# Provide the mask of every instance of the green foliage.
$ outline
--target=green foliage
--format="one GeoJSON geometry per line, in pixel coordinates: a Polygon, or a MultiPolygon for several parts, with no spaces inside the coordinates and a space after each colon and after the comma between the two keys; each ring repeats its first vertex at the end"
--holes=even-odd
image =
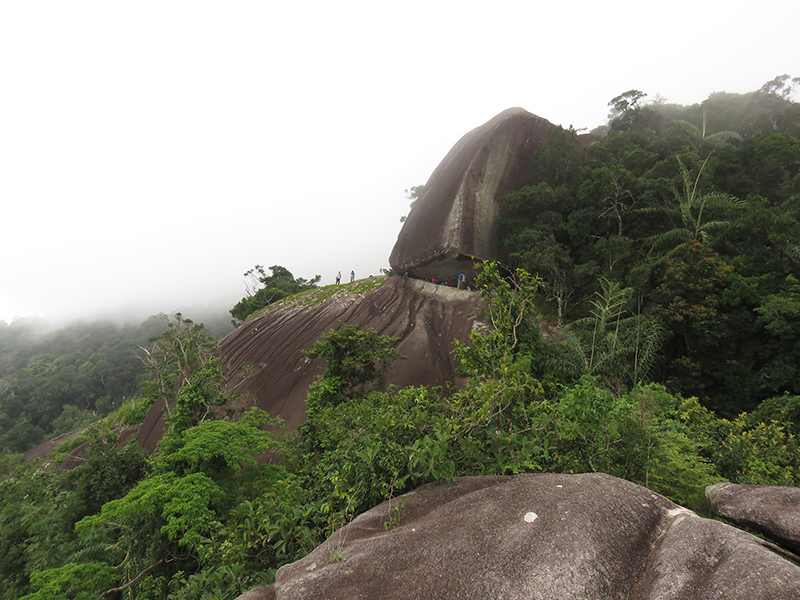
{"type": "Polygon", "coordinates": [[[703,508],[706,502],[704,492],[706,487],[721,481],[712,464],[699,455],[697,444],[685,432],[667,429],[658,432],[651,438],[652,446],[648,448],[650,452],[647,477],[642,483],[668,497],[679,504],[699,510],[703,508]]]}
{"type": "Polygon", "coordinates": [[[182,431],[180,446],[173,452],[162,453],[155,457],[154,463],[156,471],[181,473],[202,472],[218,481],[226,471],[233,475],[247,467],[256,468],[256,458],[275,445],[271,435],[261,427],[265,425],[278,425],[277,421],[260,409],[253,408],[248,411],[236,422],[214,420],[204,421],[182,431]]]}
{"type": "Polygon", "coordinates": [[[574,262],[564,242],[568,235],[562,199],[549,184],[543,182],[534,187],[526,187],[504,198],[497,222],[498,231],[503,245],[516,266],[540,277],[545,290],[558,302],[559,319],[564,315],[568,299],[576,282],[573,276],[574,262]]]}
{"type": "Polygon", "coordinates": [[[590,305],[589,316],[574,321],[567,333],[565,345],[568,351],[560,356],[560,364],[553,364],[550,369],[568,376],[571,372],[600,376],[605,386],[619,394],[652,377],[655,365],[660,355],[665,335],[664,330],[655,320],[641,314],[631,314],[634,289],[623,288],[616,282],[601,278],[602,290],[595,293],[595,298],[590,305]]]}
{"type": "Polygon", "coordinates": [[[171,413],[173,404],[196,373],[204,368],[207,362],[213,355],[214,342],[203,325],[194,323],[191,319],[185,318],[179,312],[172,317],[161,315],[168,328],[163,335],[151,338],[149,348],[141,347],[143,354],[141,358],[152,377],[145,389],[150,397],[164,400],[167,413],[171,413]]]}
{"type": "Polygon", "coordinates": [[[216,415],[216,409],[226,403],[227,399],[224,387],[219,358],[208,358],[202,365],[198,365],[198,370],[191,379],[186,381],[182,388],[173,405],[167,403],[165,420],[169,425],[169,429],[165,434],[162,440],[162,445],[167,446],[175,443],[177,437],[187,430],[208,419],[213,419],[216,415]]]}
{"type": "Polygon", "coordinates": [[[163,323],[151,319],[136,327],[128,326],[121,327],[106,322],[76,323],[54,332],[43,334],[23,319],[0,329],[0,452],[25,452],[45,439],[83,427],[107,415],[126,398],[134,395],[146,374],[134,351],[163,328],[163,323]]]}
{"type": "Polygon", "coordinates": [[[679,165],[682,183],[682,191],[674,190],[675,201],[672,207],[651,207],[640,209],[641,214],[660,214],[672,218],[676,227],[669,230],[649,237],[646,241],[658,248],[671,248],[697,240],[705,244],[713,245],[717,243],[720,237],[730,226],[730,220],[708,220],[708,214],[713,208],[726,207],[741,208],[742,202],[729,194],[714,192],[703,194],[699,193],[699,182],[710,155],[700,167],[693,181],[689,171],[678,156],[676,157],[679,165]]]}
{"type": "Polygon", "coordinates": [[[608,104],[611,108],[611,116],[612,118],[623,114],[630,110],[638,109],[640,102],[648,95],[638,90],[632,89],[612,99],[608,104]]]}
{"type": "Polygon", "coordinates": [[[480,272],[476,280],[476,284],[485,302],[485,319],[488,329],[481,332],[471,331],[469,346],[456,341],[455,346],[455,353],[465,373],[475,381],[479,381],[503,375],[519,352],[520,343],[530,329],[536,326],[534,322],[534,303],[541,281],[523,269],[517,269],[513,276],[505,277],[501,272],[501,265],[496,262],[484,262],[479,265],[480,272]]]}
{"type": "Polygon", "coordinates": [[[744,417],[739,417],[729,424],[727,437],[722,442],[720,454],[727,459],[729,471],[725,475],[740,483],[750,484],[795,486],[800,478],[800,451],[796,437],[788,431],[784,425],[776,421],[751,423],[744,417]],[[731,467],[735,464],[735,472],[731,467]]]}
{"type": "Polygon", "coordinates": [[[271,274],[267,275],[262,265],[257,265],[243,275],[252,281],[247,287],[247,295],[234,306],[230,311],[235,320],[240,323],[246,320],[249,316],[267,306],[287,297],[316,287],[321,278],[320,274],[309,280],[294,277],[292,273],[282,266],[276,265],[269,267],[271,274]]]}
{"type": "Polygon", "coordinates": [[[640,374],[630,377],[630,366],[608,351],[621,347],[615,336],[594,336],[596,295],[606,283],[635,290],[635,304],[615,324],[615,333],[620,333],[629,314],[639,348],[650,346],[647,376],[668,386],[672,392],[698,396],[703,403],[731,417],[778,393],[797,393],[797,336],[792,327],[792,278],[800,278],[800,219],[796,199],[800,181],[800,109],[786,91],[793,88],[792,78],[779,76],[752,94],[714,94],[700,105],[681,107],[658,101],[643,106],[644,93],[634,89],[611,100],[612,118],[606,137],[581,149],[567,130],[557,130],[534,157],[532,167],[536,183],[503,197],[496,223],[500,244],[513,268],[522,268],[543,278],[539,301],[543,316],[558,312],[555,338],[569,341],[564,347],[538,348],[534,369],[542,378],[568,382],[587,372],[597,374],[618,394],[643,379],[640,374]],[[700,260],[696,241],[717,253],[700,260]],[[598,365],[598,339],[610,342],[599,355],[612,361],[598,365]],[[781,311],[786,313],[788,329],[782,330],[781,311]]]}
{"type": "Polygon", "coordinates": [[[187,577],[181,572],[170,581],[170,588],[174,591],[168,596],[169,600],[231,600],[252,589],[273,583],[274,579],[274,568],[264,572],[241,563],[233,563],[205,569],[187,577]]]}
{"type": "Polygon", "coordinates": [[[100,515],[87,517],[76,524],[77,533],[84,535],[101,526],[126,533],[131,550],[147,555],[143,549],[146,544],[151,543],[162,534],[183,546],[195,549],[212,530],[215,524],[214,508],[223,498],[223,492],[216,483],[203,473],[192,473],[183,477],[170,472],[149,477],[141,482],[125,497],[105,504],[100,515]]]}
{"type": "Polygon", "coordinates": [[[57,568],[34,573],[31,578],[32,593],[24,596],[21,600],[95,600],[102,593],[110,589],[118,580],[117,569],[105,563],[90,562],[92,563],[69,563],[57,568]]]}
{"type": "Polygon", "coordinates": [[[123,496],[129,492],[136,483],[144,477],[147,471],[147,462],[144,450],[135,443],[119,448],[117,436],[110,430],[101,426],[94,426],[89,429],[87,437],[89,444],[87,457],[82,463],[64,475],[63,486],[70,491],[66,505],[66,517],[70,525],[84,517],[99,512],[105,503],[123,496]]]}
{"type": "Polygon", "coordinates": [[[120,406],[113,414],[113,421],[115,425],[120,426],[136,425],[142,423],[148,411],[153,403],[154,398],[134,397],[123,402],[120,406]]]}
{"type": "Polygon", "coordinates": [[[723,478],[736,483],[797,486],[800,482],[800,448],[796,437],[797,421],[791,418],[800,400],[795,396],[786,396],[766,401],[750,414],[744,413],[732,420],[717,417],[711,412],[700,406],[695,398],[686,399],[680,409],[680,417],[691,437],[697,442],[700,454],[715,466],[717,473],[723,478]]]}
{"type": "Polygon", "coordinates": [[[335,406],[345,399],[354,395],[362,396],[374,384],[381,385],[384,371],[390,362],[404,358],[393,349],[399,339],[381,336],[373,329],[362,331],[353,325],[342,324],[338,330],[332,330],[322,336],[310,351],[303,353],[310,358],[324,358],[327,363],[325,372],[319,381],[314,383],[307,402],[310,413],[318,407],[335,406]]]}
{"type": "MultiPolygon", "coordinates": [[[[127,543],[145,545],[161,535],[183,547],[198,552],[219,525],[219,516],[236,496],[235,477],[248,468],[256,468],[255,457],[273,445],[272,437],[260,427],[272,420],[260,409],[253,409],[237,423],[221,421],[206,421],[182,431],[179,445],[170,451],[161,452],[154,460],[154,474],[143,480],[123,498],[105,503],[99,515],[85,518],[75,527],[80,534],[101,527],[124,532],[127,543]]],[[[141,553],[143,548],[134,548],[141,553]]]]}

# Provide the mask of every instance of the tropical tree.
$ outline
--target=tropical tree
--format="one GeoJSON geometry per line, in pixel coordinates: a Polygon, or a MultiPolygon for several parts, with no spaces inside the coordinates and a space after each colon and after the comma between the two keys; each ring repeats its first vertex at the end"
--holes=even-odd
{"type": "Polygon", "coordinates": [[[638,90],[633,89],[619,95],[607,103],[612,108],[608,118],[612,119],[624,114],[628,111],[637,109],[639,107],[639,103],[647,96],[647,94],[638,90]]]}
{"type": "Polygon", "coordinates": [[[800,84],[800,77],[791,77],[787,74],[783,74],[775,77],[775,78],[765,83],[760,89],[761,92],[778,95],[786,99],[790,99],[792,96],[796,87],[800,84]]]}
{"type": "Polygon", "coordinates": [[[535,322],[534,303],[537,292],[541,285],[541,280],[522,269],[517,269],[512,273],[504,272],[500,264],[496,262],[483,262],[478,265],[480,272],[475,282],[485,301],[485,314],[486,330],[471,332],[468,345],[455,341],[456,353],[462,367],[474,383],[502,376],[507,368],[520,354],[520,341],[526,334],[525,330],[537,326],[535,322]]]}
{"type": "Polygon", "coordinates": [[[569,299],[575,290],[574,265],[568,247],[563,243],[568,237],[565,219],[560,212],[559,197],[549,184],[541,183],[535,186],[527,186],[504,197],[497,220],[497,226],[504,247],[514,265],[539,278],[537,282],[548,297],[556,302],[560,322],[565,312],[569,299]]]}
{"type": "Polygon", "coordinates": [[[634,288],[624,288],[617,282],[602,278],[602,290],[595,293],[595,298],[590,304],[589,315],[572,323],[567,339],[572,365],[551,365],[554,370],[598,376],[604,385],[618,394],[647,380],[653,373],[653,368],[659,356],[665,336],[665,331],[655,320],[631,309],[634,302],[634,288]]]}
{"type": "Polygon", "coordinates": [[[708,213],[714,208],[740,207],[745,203],[729,194],[718,192],[701,193],[699,182],[704,169],[709,159],[710,155],[703,162],[696,176],[692,178],[689,170],[677,156],[682,184],[682,190],[673,189],[674,203],[670,206],[652,207],[637,209],[639,214],[658,214],[666,216],[672,220],[675,227],[665,232],[651,236],[647,240],[654,248],[674,250],[678,246],[694,240],[712,246],[718,241],[731,224],[729,220],[708,220],[708,213]]]}
{"type": "Polygon", "coordinates": [[[189,383],[194,375],[202,370],[213,355],[214,342],[204,326],[184,317],[181,313],[176,313],[172,318],[162,313],[160,317],[167,323],[167,330],[163,335],[150,339],[150,346],[140,346],[142,361],[153,378],[145,387],[152,400],[163,399],[167,413],[171,412],[177,398],[189,383]]]}
{"type": "Polygon", "coordinates": [[[316,287],[321,279],[320,274],[309,280],[301,278],[295,278],[289,270],[279,265],[269,267],[270,272],[269,276],[262,265],[256,265],[244,274],[246,278],[246,296],[235,305],[230,311],[237,325],[259,310],[284,298],[316,287]]]}
{"type": "Polygon", "coordinates": [[[672,121],[670,125],[672,128],[680,130],[696,143],[709,142],[715,145],[728,142],[731,140],[741,140],[743,136],[733,131],[720,131],[713,134],[707,135],[707,127],[706,123],[707,117],[707,110],[704,102],[703,109],[703,122],[701,128],[687,121],[679,120],[672,121]]]}
{"type": "Polygon", "coordinates": [[[347,399],[358,396],[362,397],[376,385],[381,388],[385,370],[390,363],[396,360],[405,358],[393,349],[400,339],[379,335],[374,329],[360,330],[356,325],[342,324],[338,330],[330,330],[319,339],[311,350],[303,353],[310,358],[324,358],[327,364],[324,374],[313,384],[307,401],[309,413],[326,406],[336,406],[347,399]]]}

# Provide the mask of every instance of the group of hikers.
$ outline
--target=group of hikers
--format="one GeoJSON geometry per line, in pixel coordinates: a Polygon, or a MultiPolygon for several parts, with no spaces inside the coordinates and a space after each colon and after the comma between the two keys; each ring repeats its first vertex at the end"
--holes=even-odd
{"type": "MultiPolygon", "coordinates": [[[[459,273],[455,282],[449,277],[443,281],[439,281],[435,275],[431,277],[430,282],[439,285],[445,285],[459,289],[472,290],[472,286],[468,285],[467,279],[464,273],[459,273]]],[[[335,284],[337,285],[341,284],[342,274],[340,270],[335,277],[335,284]]],[[[404,289],[409,279],[409,273],[405,272],[403,276],[403,287],[404,289]]],[[[353,269],[350,274],[350,281],[352,284],[355,280],[355,273],[353,269]]]]}
{"type": "MultiPolygon", "coordinates": [[[[342,276],[341,271],[338,271],[335,280],[335,284],[338,285],[340,284],[342,276]]],[[[353,269],[350,274],[350,283],[354,282],[355,278],[355,273],[353,269]]]]}
{"type": "MultiPolygon", "coordinates": [[[[439,281],[435,275],[431,277],[430,282],[439,285],[446,285],[452,287],[457,287],[457,289],[463,289],[470,290],[473,288],[468,283],[464,273],[459,273],[457,277],[457,281],[454,283],[450,277],[443,281],[439,281]]],[[[408,272],[405,272],[403,276],[403,287],[404,289],[409,278],[408,272]]]]}

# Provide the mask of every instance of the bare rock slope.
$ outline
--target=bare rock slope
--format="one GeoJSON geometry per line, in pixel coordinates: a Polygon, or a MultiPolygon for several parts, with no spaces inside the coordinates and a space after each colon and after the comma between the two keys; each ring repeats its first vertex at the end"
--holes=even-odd
{"type": "Polygon", "coordinates": [[[748,485],[729,483],[719,483],[706,488],[705,494],[714,513],[744,527],[749,527],[765,535],[785,547],[795,552],[800,552],[800,488],[794,487],[759,485],[748,485]]]}
{"type": "Polygon", "coordinates": [[[459,384],[452,352],[454,340],[466,341],[479,313],[480,296],[476,293],[411,279],[404,287],[400,277],[380,277],[320,289],[273,306],[252,318],[222,340],[219,347],[223,359],[232,374],[228,384],[232,390],[247,390],[255,399],[255,404],[275,416],[279,416],[292,428],[305,421],[305,399],[310,385],[325,368],[320,359],[310,360],[301,353],[309,350],[320,336],[344,323],[377,330],[379,334],[402,338],[395,349],[408,358],[391,364],[386,383],[402,386],[459,384]]]}
{"type": "Polygon", "coordinates": [[[603,474],[564,475],[554,474],[525,474],[511,477],[470,477],[457,479],[454,486],[429,485],[389,502],[400,505],[399,523],[386,531],[390,503],[384,503],[358,517],[302,560],[279,569],[275,584],[246,593],[239,600],[350,600],[356,598],[379,598],[389,600],[438,600],[464,598],[623,600],[657,599],[784,600],[800,598],[800,568],[768,542],[717,521],[705,519],[640,486],[603,474]]]}
{"type": "Polygon", "coordinates": [[[410,272],[419,277],[428,278],[435,275],[441,279],[454,278],[463,271],[471,275],[471,256],[486,260],[497,258],[497,239],[494,223],[501,197],[530,183],[530,161],[535,152],[556,128],[553,124],[520,108],[511,108],[501,113],[483,125],[469,132],[459,140],[434,171],[402,228],[390,257],[390,265],[398,273],[410,272]]]}

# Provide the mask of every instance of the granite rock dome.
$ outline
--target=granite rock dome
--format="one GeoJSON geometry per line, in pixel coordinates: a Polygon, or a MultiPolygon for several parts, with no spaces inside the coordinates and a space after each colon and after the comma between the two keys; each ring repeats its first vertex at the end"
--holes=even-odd
{"type": "Polygon", "coordinates": [[[390,265],[396,273],[410,272],[414,276],[428,279],[435,275],[441,280],[449,278],[455,279],[460,271],[472,275],[472,257],[486,260],[498,257],[498,245],[494,223],[501,197],[530,183],[530,161],[536,151],[557,126],[520,108],[511,108],[501,113],[483,125],[469,132],[459,140],[433,172],[403,226],[390,256],[390,265]]]}

